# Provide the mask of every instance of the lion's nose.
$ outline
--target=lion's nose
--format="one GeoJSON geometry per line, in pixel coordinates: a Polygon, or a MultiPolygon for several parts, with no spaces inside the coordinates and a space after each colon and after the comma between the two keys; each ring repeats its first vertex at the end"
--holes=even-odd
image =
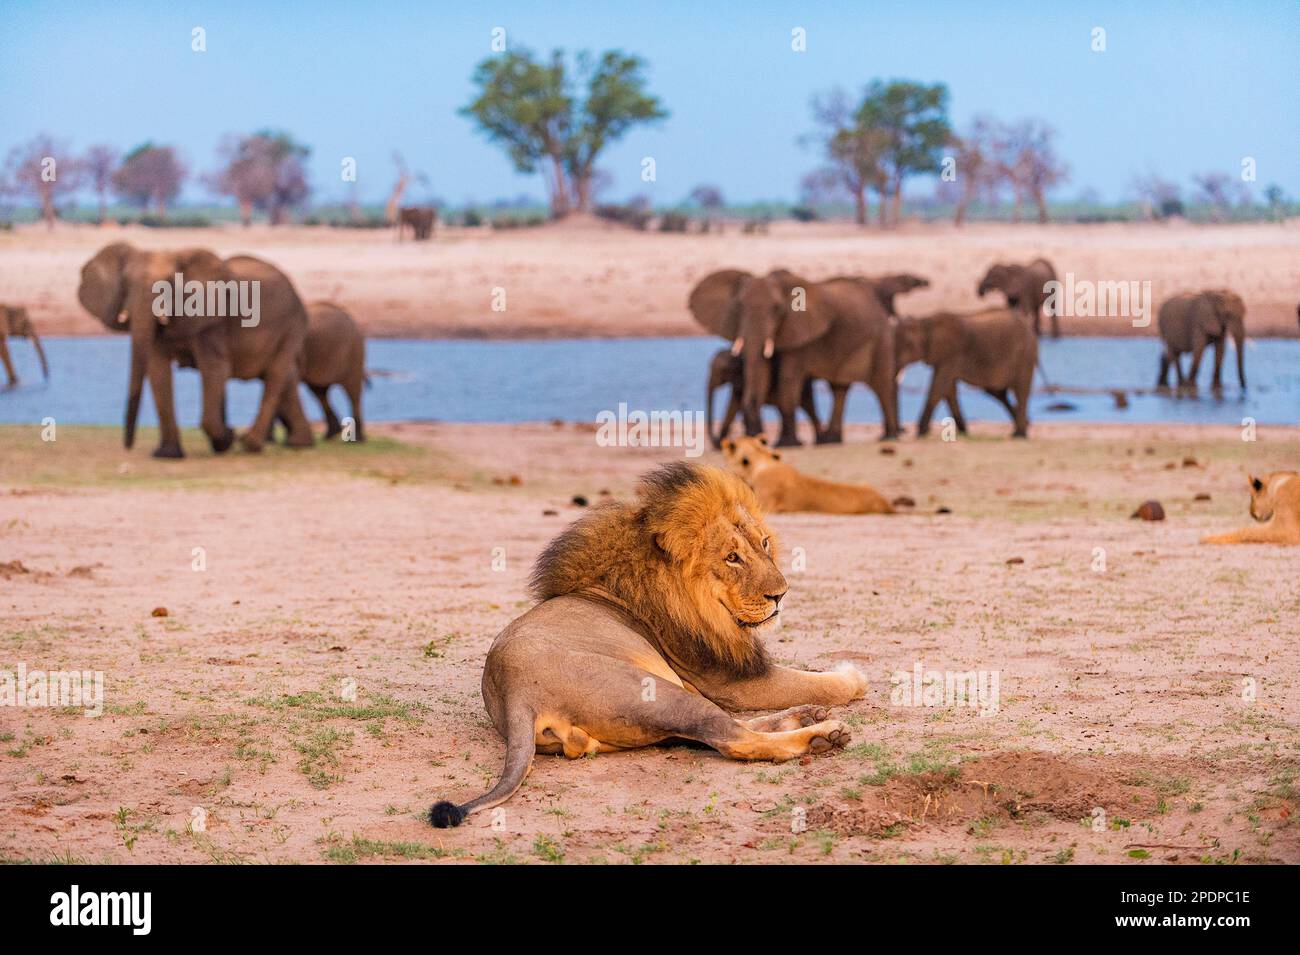
{"type": "Polygon", "coordinates": [[[767,599],[773,602],[776,608],[779,609],[779,603],[787,591],[783,591],[782,593],[773,595],[766,595],[767,599]]]}

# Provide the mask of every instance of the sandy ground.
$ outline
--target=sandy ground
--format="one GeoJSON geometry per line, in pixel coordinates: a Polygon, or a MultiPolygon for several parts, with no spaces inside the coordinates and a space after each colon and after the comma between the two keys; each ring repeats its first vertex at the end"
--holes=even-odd
{"type": "MultiPolygon", "coordinates": [[[[475,796],[500,772],[503,747],[484,714],[478,688],[484,655],[496,631],[530,605],[524,585],[535,554],[581,510],[571,498],[627,494],[639,474],[673,451],[597,448],[589,426],[376,425],[369,444],[210,458],[189,434],[190,459],[165,463],[121,450],[116,429],[65,428],[48,444],[32,428],[0,427],[0,668],[102,670],[105,713],[88,718],[77,708],[0,708],[0,861],[159,862],[163,861],[800,862],[1183,863],[1300,861],[1300,642],[1300,554],[1261,546],[1198,546],[1200,534],[1247,523],[1244,472],[1300,465],[1300,430],[1263,429],[1251,444],[1230,428],[1036,425],[1032,441],[1010,442],[999,422],[958,443],[906,439],[884,456],[870,426],[850,428],[847,445],[791,452],[798,467],[915,498],[915,513],[885,518],[776,515],[791,588],[786,624],[769,642],[778,660],[819,669],[852,660],[871,680],[867,698],[839,711],[855,733],[848,750],[779,766],[730,762],[709,750],[675,746],[573,761],[543,756],[500,820],[473,816],[463,829],[435,832],[420,817],[434,798],[475,796]],[[924,669],[999,673],[998,712],[891,703],[891,673],[924,669]],[[1145,498],[1164,502],[1163,524],[1128,519],[1145,498]]],[[[400,255],[455,255],[441,246],[400,255]]]]}
{"type": "MultiPolygon", "coordinates": [[[[1300,298],[1300,219],[1284,224],[1193,226],[1185,224],[1027,225],[908,225],[892,233],[840,224],[774,223],[768,235],[745,235],[734,225],[720,235],[639,233],[598,223],[571,223],[512,231],[441,229],[433,243],[397,242],[393,232],[321,228],[160,230],[62,225],[52,232],[37,224],[0,234],[0,302],[27,304],[42,334],[99,334],[103,327],[79,307],[75,295],[80,265],[106,242],[122,239],[147,247],[208,246],[225,255],[247,253],[262,256],[287,271],[307,299],[332,298],[353,311],[370,335],[402,337],[534,337],[699,335],[685,305],[690,287],[717,268],[734,267],[760,272],[787,266],[814,280],[844,273],[913,272],[930,278],[933,286],[898,301],[907,314],[922,314],[941,309],[971,310],[981,307],[975,289],[989,263],[1048,256],[1063,279],[1068,271],[1081,281],[1149,281],[1155,303],[1180,290],[1229,286],[1246,300],[1248,332],[1255,335],[1297,335],[1296,306],[1300,298]],[[504,289],[504,311],[493,311],[494,289],[504,289]]],[[[1155,326],[1136,330],[1127,317],[1064,318],[1066,334],[1155,334],[1155,326]]]]}

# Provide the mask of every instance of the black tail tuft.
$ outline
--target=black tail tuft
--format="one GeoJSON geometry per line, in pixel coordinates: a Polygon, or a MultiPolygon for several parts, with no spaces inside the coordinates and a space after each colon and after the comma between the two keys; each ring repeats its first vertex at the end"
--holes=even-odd
{"type": "Polygon", "coordinates": [[[436,828],[450,828],[459,826],[464,819],[466,814],[462,808],[448,801],[440,801],[432,806],[428,815],[429,822],[436,828]]]}

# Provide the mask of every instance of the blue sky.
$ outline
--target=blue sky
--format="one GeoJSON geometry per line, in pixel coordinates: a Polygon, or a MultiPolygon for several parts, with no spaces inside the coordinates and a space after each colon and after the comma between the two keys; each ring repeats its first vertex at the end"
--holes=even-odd
{"type": "MultiPolygon", "coordinates": [[[[344,198],[339,172],[342,156],[356,157],[362,198],[381,199],[393,182],[392,150],[430,178],[430,187],[412,187],[414,200],[434,195],[453,203],[544,192],[539,178],[520,174],[455,111],[470,99],[472,68],[489,53],[492,27],[505,27],[509,44],[539,51],[622,48],[647,58],[651,86],[672,114],[661,126],[635,130],[599,164],[613,176],[613,198],[646,192],[657,202],[676,202],[701,182],[718,183],[730,201],[796,197],[800,178],[819,161],[798,139],[811,129],[808,104],[813,94],[839,85],[855,91],[875,76],[947,83],[958,128],[980,111],[1008,119],[1036,115],[1055,125],[1072,177],[1056,194],[1069,199],[1090,187],[1109,200],[1122,197],[1133,174],[1154,170],[1185,185],[1192,173],[1213,170],[1238,174],[1243,156],[1257,160],[1259,189],[1275,181],[1294,197],[1300,192],[1300,5],[1294,0],[1205,3],[791,2],[537,3],[149,2],[79,3],[0,0],[0,153],[44,130],[71,141],[76,150],[101,141],[126,149],[146,139],[176,145],[193,172],[210,171],[223,133],[283,127],[314,148],[309,167],[317,200],[344,198]],[[639,182],[640,159],[656,158],[658,182],[639,182]],[[190,51],[191,28],[206,29],[207,53],[190,51]],[[1106,52],[1091,52],[1090,33],[1098,25],[1106,30],[1106,52]],[[807,53],[790,50],[793,27],[807,29],[807,53]]],[[[187,198],[206,199],[202,188],[191,186],[187,198]]]]}

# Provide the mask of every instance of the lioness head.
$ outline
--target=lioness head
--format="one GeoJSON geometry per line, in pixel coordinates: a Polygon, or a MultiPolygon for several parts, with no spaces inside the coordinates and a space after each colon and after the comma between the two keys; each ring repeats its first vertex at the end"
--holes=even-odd
{"type": "Polygon", "coordinates": [[[1273,516],[1275,507],[1275,494],[1282,483],[1295,478],[1295,474],[1288,472],[1273,472],[1261,478],[1252,475],[1248,476],[1251,496],[1250,513],[1255,520],[1261,522],[1270,520],[1273,516]]]}
{"type": "Polygon", "coordinates": [[[750,480],[766,466],[775,461],[781,461],[781,455],[769,446],[766,436],[760,435],[753,437],[746,437],[738,439],[728,439],[722,442],[722,450],[725,460],[732,471],[746,481],[750,480]]]}
{"type": "Polygon", "coordinates": [[[779,623],[780,604],[789,586],[776,563],[777,544],[749,487],[723,470],[679,462],[661,467],[641,479],[638,504],[607,504],[580,520],[553,541],[539,559],[533,574],[533,592],[542,600],[569,593],[613,597],[652,630],[668,651],[687,664],[745,674],[761,673],[768,661],[756,634],[779,623]]]}

